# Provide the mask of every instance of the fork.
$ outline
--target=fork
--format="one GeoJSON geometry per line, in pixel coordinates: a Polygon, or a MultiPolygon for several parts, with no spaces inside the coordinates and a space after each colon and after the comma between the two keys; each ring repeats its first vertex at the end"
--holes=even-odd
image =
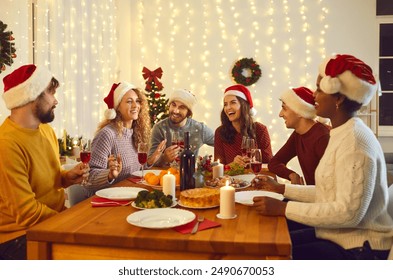
{"type": "Polygon", "coordinates": [[[191,232],[191,234],[195,234],[198,230],[199,224],[200,223],[204,221],[204,217],[202,216],[198,216],[197,222],[196,223],[193,228],[191,232]]]}

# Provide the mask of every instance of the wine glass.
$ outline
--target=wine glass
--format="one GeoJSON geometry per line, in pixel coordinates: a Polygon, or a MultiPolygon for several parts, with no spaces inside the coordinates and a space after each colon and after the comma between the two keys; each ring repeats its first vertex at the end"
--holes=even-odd
{"type": "Polygon", "coordinates": [[[248,137],[247,136],[243,136],[241,146],[241,154],[243,157],[247,155],[247,141],[248,137]]]}
{"type": "Polygon", "coordinates": [[[253,171],[256,176],[261,170],[262,168],[262,154],[260,149],[254,149],[252,150],[251,163],[251,168],[253,171]]]}
{"type": "Polygon", "coordinates": [[[145,165],[147,161],[148,145],[149,144],[142,142],[141,141],[138,145],[138,160],[141,165],[142,176],[141,177],[141,182],[144,181],[144,163],[145,165]]]}
{"type": "MultiPolygon", "coordinates": [[[[80,153],[80,159],[86,168],[91,158],[91,142],[89,139],[86,143],[86,140],[82,139],[81,138],[80,153]]],[[[88,182],[88,176],[86,177],[84,177],[81,183],[82,186],[85,186],[91,184],[89,183],[88,182]]]]}
{"type": "MultiPolygon", "coordinates": [[[[184,148],[184,141],[180,135],[179,131],[172,130],[171,133],[171,145],[175,145],[179,147],[180,146],[182,145],[184,148]]],[[[179,166],[178,161],[179,163],[180,159],[178,155],[173,161],[171,164],[171,167],[178,168],[179,166]]]]}
{"type": "MultiPolygon", "coordinates": [[[[244,135],[242,139],[241,150],[242,156],[246,158],[243,160],[245,160],[249,161],[252,155],[252,150],[256,148],[255,140],[252,138],[245,136],[244,135]]],[[[246,167],[246,169],[248,165],[247,163],[246,167]]]]}

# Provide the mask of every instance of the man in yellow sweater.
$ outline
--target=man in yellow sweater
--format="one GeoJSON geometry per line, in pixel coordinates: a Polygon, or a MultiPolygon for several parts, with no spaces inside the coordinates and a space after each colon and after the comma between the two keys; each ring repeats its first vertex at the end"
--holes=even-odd
{"type": "Polygon", "coordinates": [[[82,165],[77,165],[74,169],[67,171],[61,170],[59,157],[57,137],[49,124],[54,118],[54,110],[58,102],[54,96],[59,83],[47,69],[30,64],[22,66],[4,78],[4,91],[3,98],[7,107],[11,110],[11,114],[0,127],[0,259],[26,259],[26,230],[32,226],[58,213],[64,209],[64,187],[81,182],[83,176],[86,171],[82,165]]]}

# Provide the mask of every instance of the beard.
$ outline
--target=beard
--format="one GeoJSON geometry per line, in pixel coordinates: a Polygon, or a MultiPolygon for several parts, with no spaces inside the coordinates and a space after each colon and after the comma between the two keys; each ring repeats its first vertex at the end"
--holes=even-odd
{"type": "Polygon", "coordinates": [[[170,121],[174,124],[178,124],[184,121],[187,117],[188,116],[183,116],[179,114],[170,113],[169,117],[170,121]]]}
{"type": "Polygon", "coordinates": [[[55,106],[52,106],[50,109],[46,110],[45,111],[43,104],[45,101],[41,99],[42,100],[38,100],[38,101],[36,104],[34,112],[35,116],[39,119],[41,123],[49,123],[53,121],[55,116],[54,114],[54,110],[55,106]]]}

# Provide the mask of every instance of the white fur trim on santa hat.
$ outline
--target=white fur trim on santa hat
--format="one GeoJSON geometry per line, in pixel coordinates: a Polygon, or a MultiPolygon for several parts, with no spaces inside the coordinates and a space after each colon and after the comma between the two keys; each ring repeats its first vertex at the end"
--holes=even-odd
{"type": "MultiPolygon", "coordinates": [[[[229,95],[236,96],[240,98],[241,98],[249,103],[249,101],[244,93],[240,91],[236,90],[229,90],[224,93],[224,96],[229,95]]],[[[257,115],[257,110],[253,107],[251,107],[249,113],[250,111],[250,115],[253,117],[257,115]]]]}
{"type": "Polygon", "coordinates": [[[130,90],[136,88],[134,85],[127,82],[120,82],[120,83],[114,92],[114,109],[116,110],[118,107],[124,95],[130,90]]]}
{"type": "Polygon", "coordinates": [[[248,102],[246,95],[242,92],[241,91],[233,90],[229,90],[225,92],[224,95],[224,96],[229,95],[237,96],[243,99],[248,102]]]}
{"type": "Polygon", "coordinates": [[[305,101],[300,97],[291,89],[289,89],[282,94],[280,98],[282,102],[284,102],[286,106],[287,106],[293,111],[297,114],[304,118],[309,119],[314,119],[316,116],[316,111],[315,106],[305,101]]]}
{"type": "Polygon", "coordinates": [[[183,103],[192,113],[193,109],[193,108],[197,101],[196,97],[189,91],[184,89],[176,89],[170,96],[168,102],[169,104],[174,101],[179,101],[183,103]]]}
{"type": "Polygon", "coordinates": [[[8,90],[3,94],[3,98],[8,109],[16,108],[24,105],[35,100],[48,86],[53,76],[46,67],[37,66],[35,70],[31,76],[26,80],[22,83],[8,90]]]}

